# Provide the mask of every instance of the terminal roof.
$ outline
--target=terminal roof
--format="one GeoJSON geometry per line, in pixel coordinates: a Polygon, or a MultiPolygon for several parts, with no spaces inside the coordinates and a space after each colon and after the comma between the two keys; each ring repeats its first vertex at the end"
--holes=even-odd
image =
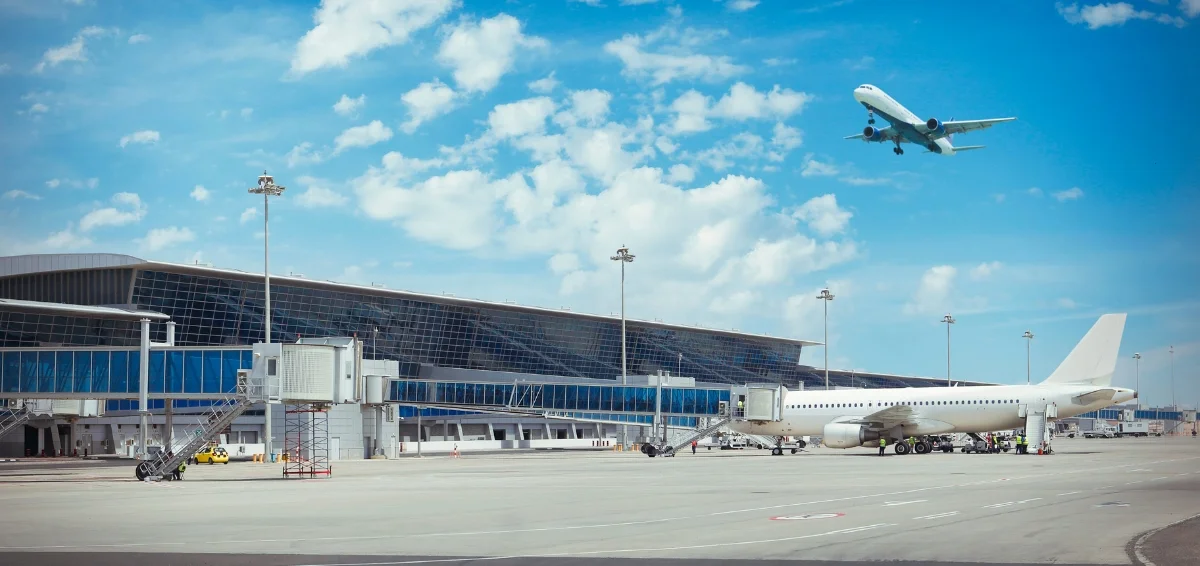
{"type": "Polygon", "coordinates": [[[166,321],[171,318],[167,315],[159,312],[140,310],[118,306],[91,306],[8,299],[0,298],[0,311],[21,312],[31,312],[62,315],[81,316],[90,318],[124,320],[139,320],[144,318],[154,321],[166,321]]]}

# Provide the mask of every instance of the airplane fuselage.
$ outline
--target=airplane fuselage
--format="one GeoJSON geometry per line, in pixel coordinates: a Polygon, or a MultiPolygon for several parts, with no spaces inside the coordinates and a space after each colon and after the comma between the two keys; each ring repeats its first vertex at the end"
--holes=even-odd
{"type": "Polygon", "coordinates": [[[903,427],[903,435],[922,435],[960,432],[965,433],[1016,429],[1024,426],[1025,420],[1020,414],[1021,405],[1039,408],[1051,404],[1056,405],[1058,418],[1072,417],[1136,398],[1136,392],[1130,389],[1090,385],[1040,384],[1039,385],[908,388],[857,390],[821,390],[789,392],[785,398],[781,421],[734,421],[729,424],[730,429],[742,433],[769,436],[790,436],[821,435],[827,424],[860,419],[896,405],[909,405],[913,412],[912,422],[903,427]],[[1108,389],[1114,392],[1110,397],[1097,399],[1079,398],[1099,389],[1108,389]]]}
{"type": "Polygon", "coordinates": [[[917,127],[925,122],[885,92],[872,85],[864,85],[855,89],[853,95],[855,100],[871,111],[888,121],[896,131],[911,143],[924,147],[932,152],[944,155],[953,155],[955,151],[950,141],[946,138],[941,138],[930,141],[917,127]]]}

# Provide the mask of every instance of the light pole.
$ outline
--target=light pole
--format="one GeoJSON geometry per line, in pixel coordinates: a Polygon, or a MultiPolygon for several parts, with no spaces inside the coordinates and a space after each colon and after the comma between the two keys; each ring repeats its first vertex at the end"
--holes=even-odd
{"type": "MultiPolygon", "coordinates": [[[[1140,365],[1141,353],[1136,353],[1132,356],[1135,360],[1135,400],[1140,397],[1140,365]]],[[[1135,401],[1135,407],[1140,407],[1140,402],[1135,401]]]]}
{"type": "MultiPolygon", "coordinates": [[[[624,285],[625,277],[625,264],[630,263],[634,260],[635,256],[629,253],[629,249],[623,245],[622,247],[617,250],[616,255],[610,257],[611,260],[620,262],[621,268],[621,355],[622,381],[622,386],[627,386],[626,335],[625,310],[624,285]]],[[[622,448],[628,448],[628,425],[622,425],[622,448]]]]}
{"type": "MultiPolygon", "coordinates": [[[[262,194],[264,199],[264,321],[265,343],[270,343],[272,330],[271,319],[269,263],[269,196],[281,196],[286,187],[274,184],[274,178],[265,171],[259,176],[257,186],[248,189],[249,194],[262,194]]],[[[271,405],[269,398],[264,405],[264,453],[270,457],[272,446],[272,426],[271,405]]]]}
{"type": "Polygon", "coordinates": [[[1028,330],[1023,334],[1023,338],[1027,338],[1027,385],[1031,385],[1030,358],[1030,349],[1032,340],[1035,336],[1028,330]]]}
{"type": "Polygon", "coordinates": [[[825,378],[825,389],[829,390],[830,386],[829,381],[828,346],[828,303],[834,299],[834,295],[830,292],[828,288],[824,288],[816,298],[823,300],[824,312],[824,342],[823,346],[824,354],[825,378]]]}
{"type": "Polygon", "coordinates": [[[947,324],[947,387],[951,386],[950,344],[951,346],[950,337],[950,333],[951,325],[957,321],[949,313],[940,321],[947,324]]]}
{"type": "Polygon", "coordinates": [[[1173,366],[1173,345],[1169,346],[1170,366],[1171,391],[1172,397],[1172,407],[1175,411],[1177,408],[1175,396],[1175,392],[1173,366]]]}

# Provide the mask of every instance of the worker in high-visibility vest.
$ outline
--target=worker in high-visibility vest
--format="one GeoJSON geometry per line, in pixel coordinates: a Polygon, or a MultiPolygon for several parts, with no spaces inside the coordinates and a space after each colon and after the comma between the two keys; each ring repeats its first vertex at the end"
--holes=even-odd
{"type": "Polygon", "coordinates": [[[887,441],[886,437],[881,437],[879,441],[879,455],[881,456],[885,455],[885,449],[887,445],[887,441]]]}

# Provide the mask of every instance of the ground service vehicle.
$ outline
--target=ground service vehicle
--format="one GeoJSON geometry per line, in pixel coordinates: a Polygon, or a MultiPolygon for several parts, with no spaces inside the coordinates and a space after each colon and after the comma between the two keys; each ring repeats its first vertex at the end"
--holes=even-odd
{"type": "Polygon", "coordinates": [[[1118,437],[1135,436],[1149,436],[1149,425],[1145,422],[1121,422],[1118,426],[1118,430],[1116,434],[1118,437]]]}
{"type": "Polygon", "coordinates": [[[229,456],[227,451],[224,447],[216,446],[208,446],[195,455],[194,459],[197,464],[202,463],[214,464],[219,463],[228,464],[229,460],[229,456]]]}

